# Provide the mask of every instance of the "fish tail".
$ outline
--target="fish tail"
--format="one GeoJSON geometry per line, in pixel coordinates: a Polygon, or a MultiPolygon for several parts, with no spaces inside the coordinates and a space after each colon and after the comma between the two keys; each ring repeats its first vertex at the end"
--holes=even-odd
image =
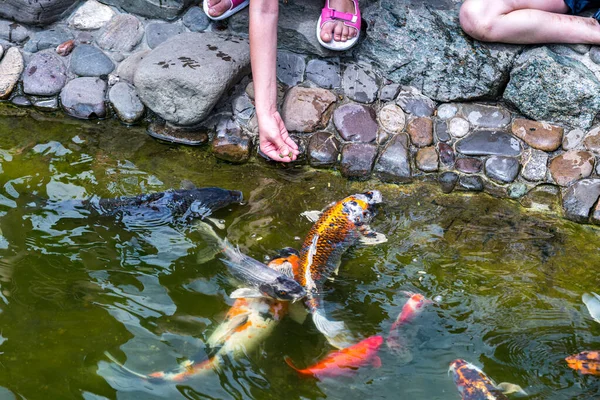
{"type": "Polygon", "coordinates": [[[289,366],[296,371],[300,373],[302,371],[294,365],[289,356],[285,356],[284,359],[284,360],[288,366],[289,366]]]}
{"type": "Polygon", "coordinates": [[[141,378],[145,380],[149,380],[154,377],[142,374],[131,369],[127,367],[120,362],[111,354],[107,351],[103,352],[107,358],[114,363],[123,370],[128,373],[134,376],[141,378]]]}
{"type": "Polygon", "coordinates": [[[317,329],[327,337],[332,338],[337,336],[343,333],[345,329],[345,324],[341,321],[336,321],[328,320],[323,311],[321,310],[316,310],[313,314],[313,321],[317,329]]]}

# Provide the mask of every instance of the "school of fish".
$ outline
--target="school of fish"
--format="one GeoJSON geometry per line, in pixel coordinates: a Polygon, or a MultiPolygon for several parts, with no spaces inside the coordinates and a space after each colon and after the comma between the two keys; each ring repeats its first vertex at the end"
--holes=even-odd
{"type": "MultiPolygon", "coordinates": [[[[207,340],[207,345],[216,352],[208,359],[185,361],[174,371],[160,371],[144,374],[128,369],[107,352],[107,357],[130,374],[150,382],[180,382],[220,368],[225,357],[235,359],[246,356],[268,338],[285,315],[297,314],[310,315],[315,326],[335,349],[312,365],[300,369],[288,356],[283,360],[300,375],[321,379],[349,375],[366,366],[381,367],[379,354],[384,342],[391,351],[404,345],[399,340],[403,326],[412,323],[427,305],[436,303],[419,293],[405,292],[407,299],[398,316],[391,325],[386,339],[379,334],[355,342],[343,322],[327,319],[322,299],[324,284],[338,272],[343,253],[356,243],[377,244],[386,240],[384,236],[373,231],[369,224],[376,215],[375,207],[383,201],[380,191],[372,190],[364,193],[352,195],[332,204],[321,213],[307,235],[299,252],[288,248],[266,265],[244,254],[226,240],[219,237],[209,225],[202,223],[195,225],[207,241],[214,245],[214,254],[224,255],[222,261],[241,286],[230,295],[235,300],[224,319],[207,340]],[[294,303],[303,299],[304,309],[298,309],[294,303]]],[[[176,206],[160,205],[185,218],[204,218],[217,209],[242,199],[241,193],[217,188],[184,193],[175,191],[143,197],[110,200],[89,205],[106,213],[129,211],[135,204],[151,208],[166,197],[179,198],[176,206]],[[198,200],[201,193],[204,200],[198,200]]],[[[528,394],[519,386],[509,383],[496,384],[479,367],[462,359],[456,359],[450,363],[449,372],[463,400],[506,400],[508,394],[517,393],[524,397],[528,394]]],[[[565,358],[569,367],[581,373],[600,376],[600,351],[584,351],[565,358]]],[[[593,319],[600,323],[600,295],[584,293],[582,299],[593,319]]]]}

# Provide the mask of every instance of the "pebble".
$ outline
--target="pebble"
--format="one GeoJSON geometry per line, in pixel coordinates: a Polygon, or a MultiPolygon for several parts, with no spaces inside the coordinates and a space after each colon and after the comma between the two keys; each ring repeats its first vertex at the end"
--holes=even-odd
{"type": "Polygon", "coordinates": [[[62,43],[57,46],[55,52],[59,55],[64,57],[70,55],[75,46],[75,44],[74,40],[66,40],[68,41],[62,43]]]}
{"type": "Polygon", "coordinates": [[[63,42],[73,39],[73,34],[69,31],[63,28],[57,27],[57,28],[36,32],[24,46],[23,50],[27,52],[33,53],[50,48],[54,49],[63,42]]]}
{"type": "Polygon", "coordinates": [[[483,130],[471,132],[471,134],[457,142],[455,147],[457,152],[467,155],[499,155],[511,157],[518,156],[521,152],[521,145],[518,139],[503,131],[492,131],[483,130]]]}
{"type": "Polygon", "coordinates": [[[151,136],[157,139],[173,143],[182,144],[192,146],[199,146],[207,142],[209,137],[204,128],[198,129],[190,127],[184,127],[176,126],[160,121],[155,121],[148,126],[147,133],[151,136]]]}
{"type": "Polygon", "coordinates": [[[281,116],[288,130],[292,132],[313,132],[326,126],[331,116],[331,110],[330,106],[337,101],[337,97],[331,92],[327,90],[319,88],[292,87],[288,92],[283,102],[281,116]]]}
{"type": "Polygon", "coordinates": [[[138,96],[133,86],[125,82],[118,82],[109,90],[109,100],[118,116],[122,121],[128,124],[132,124],[139,120],[144,115],[144,106],[138,96]]]}
{"type": "Polygon", "coordinates": [[[149,48],[153,49],[168,39],[174,36],[185,32],[185,28],[181,25],[168,23],[151,23],[146,26],[146,42],[149,48]]]}
{"type": "Polygon", "coordinates": [[[360,104],[352,103],[348,103],[337,108],[334,112],[333,116],[334,124],[340,135],[345,141],[360,142],[366,143],[375,141],[377,137],[378,126],[376,120],[376,115],[373,108],[360,104]]]}
{"type": "Polygon", "coordinates": [[[434,146],[427,147],[421,148],[417,151],[416,158],[416,167],[425,172],[433,172],[438,170],[439,165],[438,155],[434,146]]]}
{"type": "Polygon", "coordinates": [[[454,166],[455,162],[455,155],[454,151],[451,146],[442,142],[438,142],[437,146],[439,154],[439,158],[442,165],[449,167],[450,166],[454,166]]]}
{"type": "Polygon", "coordinates": [[[462,112],[467,118],[470,123],[477,127],[490,128],[499,128],[507,126],[511,120],[511,114],[505,109],[501,107],[476,104],[462,104],[462,112]]]}
{"type": "Polygon", "coordinates": [[[408,123],[407,131],[410,135],[411,141],[415,146],[420,147],[430,146],[433,142],[433,123],[431,119],[426,117],[419,117],[412,120],[408,123]]]}
{"type": "Polygon", "coordinates": [[[461,138],[467,135],[470,129],[470,125],[468,121],[462,118],[458,117],[453,117],[455,118],[450,119],[448,123],[448,131],[453,137],[457,138],[461,138]]]}
{"type": "Polygon", "coordinates": [[[520,166],[519,162],[516,158],[500,156],[492,156],[485,161],[485,173],[490,179],[498,183],[509,183],[515,180],[518,175],[520,166]]]}
{"type": "Polygon", "coordinates": [[[12,21],[0,20],[0,39],[3,39],[13,43],[21,43],[25,41],[30,35],[29,31],[24,26],[12,21]]]}
{"type": "Polygon", "coordinates": [[[215,138],[213,140],[211,146],[213,154],[219,159],[233,163],[239,164],[247,162],[250,157],[252,146],[252,141],[247,135],[243,134],[241,127],[233,120],[229,118],[223,118],[217,126],[215,138]]]}
{"type": "Polygon", "coordinates": [[[278,51],[277,56],[277,65],[276,74],[279,81],[290,87],[295,86],[303,81],[306,65],[305,57],[294,53],[283,51],[278,51]]]}
{"type": "Polygon", "coordinates": [[[113,17],[102,29],[96,40],[97,44],[104,50],[129,52],[133,50],[141,40],[144,34],[144,29],[138,18],[129,14],[118,14],[113,17]]]}
{"type": "Polygon", "coordinates": [[[192,32],[200,32],[204,31],[208,28],[210,24],[210,20],[201,7],[193,6],[188,9],[188,10],[184,15],[182,19],[183,24],[192,32]]]}
{"type": "Polygon", "coordinates": [[[377,99],[378,87],[376,76],[370,67],[356,64],[350,64],[345,70],[342,79],[342,87],[346,96],[353,100],[363,103],[372,103],[377,99]]]}
{"type": "Polygon", "coordinates": [[[599,64],[600,64],[600,46],[593,46],[591,49],[589,54],[590,58],[594,63],[599,64]]]}
{"type": "Polygon", "coordinates": [[[34,107],[38,110],[43,111],[57,111],[59,108],[59,104],[58,99],[55,95],[54,97],[46,98],[34,98],[32,103],[34,107]]]}
{"type": "Polygon", "coordinates": [[[67,69],[61,57],[52,52],[41,52],[33,55],[27,65],[23,74],[23,89],[24,93],[31,95],[49,96],[58,94],[67,82],[67,69]]]}
{"type": "Polygon", "coordinates": [[[30,106],[32,105],[31,101],[26,97],[24,96],[18,95],[20,96],[16,96],[11,99],[11,103],[17,106],[25,107],[30,106]]]}
{"type": "Polygon", "coordinates": [[[600,126],[596,126],[588,132],[583,140],[586,149],[593,152],[600,153],[600,126]]]}
{"type": "Polygon", "coordinates": [[[67,114],[77,118],[83,119],[102,118],[106,116],[105,93],[106,95],[106,84],[102,79],[91,77],[83,77],[74,79],[66,84],[60,94],[60,98],[63,109],[67,114]]]}
{"type": "Polygon", "coordinates": [[[600,195],[600,179],[582,179],[571,186],[563,193],[563,208],[565,217],[576,222],[584,223],[589,220],[590,213],[597,201],[600,195]]]}
{"type": "Polygon", "coordinates": [[[524,141],[532,147],[539,150],[548,151],[553,151],[559,148],[562,142],[564,129],[547,123],[518,118],[513,121],[512,129],[513,134],[524,141]]]}
{"type": "Polygon", "coordinates": [[[401,85],[396,83],[390,83],[392,84],[387,84],[381,88],[380,94],[379,95],[379,99],[384,102],[391,101],[395,99],[399,93],[401,89],[401,85]]]}
{"type": "Polygon", "coordinates": [[[24,62],[20,50],[16,47],[10,47],[6,52],[0,63],[0,100],[7,99],[10,95],[15,87],[24,68],[24,62]]]}
{"type": "Polygon", "coordinates": [[[308,62],[306,69],[306,79],[313,82],[319,86],[328,89],[341,87],[341,77],[339,59],[330,60],[314,59],[308,62]]]}
{"type": "Polygon", "coordinates": [[[456,160],[455,166],[458,171],[469,174],[473,174],[481,172],[483,168],[483,163],[480,159],[467,157],[465,158],[460,158],[456,160]]]}
{"type": "Polygon", "coordinates": [[[574,149],[578,148],[581,144],[586,133],[582,130],[577,128],[571,130],[565,134],[563,138],[562,145],[563,149],[568,150],[574,149]]]}
{"type": "Polygon", "coordinates": [[[517,199],[523,197],[527,192],[527,185],[526,185],[522,182],[514,182],[507,187],[508,195],[510,198],[517,199]]]}
{"type": "Polygon", "coordinates": [[[343,146],[340,166],[340,170],[343,176],[350,178],[361,180],[367,179],[370,177],[374,162],[377,155],[377,147],[375,144],[365,143],[350,143],[343,146]]]}
{"type": "Polygon", "coordinates": [[[107,24],[113,17],[115,13],[110,7],[102,4],[94,0],[87,0],[74,12],[68,20],[69,27],[73,29],[84,30],[95,30],[100,28],[107,24]]]}
{"type": "Polygon", "coordinates": [[[439,106],[436,113],[437,117],[444,120],[447,120],[457,115],[458,109],[457,105],[453,104],[446,103],[439,106]]]}
{"type": "Polygon", "coordinates": [[[547,171],[548,154],[543,151],[534,149],[526,149],[523,153],[522,158],[523,168],[521,173],[524,178],[530,181],[534,181],[535,182],[545,180],[547,171]]]}
{"type": "Polygon", "coordinates": [[[115,66],[111,59],[103,52],[99,49],[91,45],[83,45],[76,46],[72,53],[71,58],[70,68],[73,73],[80,76],[89,77],[107,75],[114,70],[115,66]]]}
{"type": "Polygon", "coordinates": [[[554,158],[550,161],[549,168],[552,177],[559,186],[567,186],[576,181],[582,178],[586,178],[590,176],[594,167],[594,157],[592,153],[586,151],[570,150],[554,158]]]}
{"type": "Polygon", "coordinates": [[[448,131],[448,125],[447,121],[440,120],[436,120],[435,122],[434,129],[435,134],[438,140],[439,141],[446,142],[450,141],[451,138],[448,131]]]}
{"type": "Polygon", "coordinates": [[[247,94],[244,92],[239,95],[233,98],[232,103],[233,113],[237,120],[238,120],[244,124],[248,123],[254,114],[255,110],[254,105],[247,94]]]}
{"type": "Polygon", "coordinates": [[[317,132],[309,139],[308,152],[309,162],[312,167],[321,168],[325,168],[330,167],[336,164],[340,153],[341,146],[339,141],[335,137],[335,136],[327,132],[317,132]]]}
{"type": "Polygon", "coordinates": [[[481,177],[474,175],[468,175],[466,176],[464,175],[459,177],[459,185],[461,189],[469,191],[474,191],[478,192],[483,191],[484,187],[481,177]]]}
{"type": "Polygon", "coordinates": [[[438,180],[440,184],[442,192],[447,194],[452,192],[455,186],[459,179],[459,175],[454,172],[449,171],[443,173],[439,175],[438,180]]]}
{"type": "Polygon", "coordinates": [[[406,133],[401,133],[394,136],[383,149],[380,156],[375,165],[374,170],[377,177],[384,182],[392,182],[394,183],[409,182],[412,176],[410,155],[409,151],[408,136],[406,133]]]}
{"type": "Polygon", "coordinates": [[[405,125],[405,117],[404,113],[400,107],[394,104],[388,104],[381,109],[379,113],[378,119],[380,124],[383,129],[390,133],[399,133],[404,129],[405,125]]]}
{"type": "Polygon", "coordinates": [[[408,86],[403,86],[396,98],[396,103],[406,112],[418,117],[429,117],[433,115],[435,110],[435,102],[422,94],[418,89],[408,86]]]}

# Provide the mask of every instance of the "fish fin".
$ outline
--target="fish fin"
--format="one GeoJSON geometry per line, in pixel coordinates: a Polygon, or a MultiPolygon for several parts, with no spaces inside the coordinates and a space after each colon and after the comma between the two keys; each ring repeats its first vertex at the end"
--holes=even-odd
{"type": "Polygon", "coordinates": [[[372,366],[375,368],[381,368],[382,364],[381,360],[379,356],[375,356],[372,362],[372,366]]]}
{"type": "Polygon", "coordinates": [[[303,324],[306,319],[308,315],[308,313],[306,309],[303,304],[299,303],[294,303],[290,304],[288,314],[291,319],[299,324],[303,324]]]}
{"type": "Polygon", "coordinates": [[[216,255],[222,251],[223,240],[218,236],[212,227],[208,223],[198,220],[194,224],[195,230],[202,236],[207,246],[197,251],[196,260],[198,264],[203,264],[214,259],[216,255]]]}
{"type": "Polygon", "coordinates": [[[310,222],[314,223],[319,219],[323,212],[321,211],[312,210],[308,211],[305,211],[300,214],[303,218],[304,217],[310,222]]]}
{"type": "Polygon", "coordinates": [[[527,392],[526,392],[518,385],[506,382],[502,382],[495,386],[501,390],[503,394],[517,394],[521,396],[528,396],[527,392]]]}
{"type": "Polygon", "coordinates": [[[347,333],[346,327],[344,323],[345,322],[328,320],[322,311],[318,310],[312,314],[314,323],[316,327],[326,338],[330,345],[339,349],[342,349],[348,347],[353,344],[351,335],[347,333]]]}
{"type": "Polygon", "coordinates": [[[217,228],[221,230],[224,230],[225,228],[225,224],[218,219],[210,217],[206,217],[205,219],[211,223],[217,228]]]}
{"type": "Polygon", "coordinates": [[[293,267],[290,262],[285,262],[280,265],[272,267],[275,270],[281,274],[289,278],[294,279],[294,274],[293,267]]]}
{"type": "Polygon", "coordinates": [[[596,293],[592,292],[593,296],[588,293],[584,293],[582,296],[582,301],[586,306],[591,316],[595,321],[600,322],[600,297],[596,293]]]}
{"type": "Polygon", "coordinates": [[[386,236],[384,234],[376,232],[372,232],[372,234],[366,235],[361,235],[359,239],[359,243],[366,246],[375,245],[387,242],[388,240],[386,236]]]}
{"type": "Polygon", "coordinates": [[[301,373],[301,370],[296,367],[292,362],[290,357],[285,355],[284,360],[288,366],[289,366],[296,371],[300,373],[301,373]]]}
{"type": "Polygon", "coordinates": [[[246,312],[235,316],[230,319],[225,321],[215,329],[215,330],[207,340],[207,344],[212,348],[217,347],[223,343],[228,336],[230,334],[237,328],[245,323],[248,319],[250,312],[246,312]]]}
{"type": "Polygon", "coordinates": [[[235,290],[230,294],[230,298],[234,299],[243,298],[268,298],[270,297],[265,296],[259,291],[257,289],[247,288],[240,288],[235,290]]]}
{"type": "Polygon", "coordinates": [[[150,377],[150,376],[139,373],[127,367],[116,359],[114,356],[107,351],[105,351],[104,354],[108,359],[114,363],[120,368],[126,372],[134,376],[147,380],[155,377],[150,377]]]}

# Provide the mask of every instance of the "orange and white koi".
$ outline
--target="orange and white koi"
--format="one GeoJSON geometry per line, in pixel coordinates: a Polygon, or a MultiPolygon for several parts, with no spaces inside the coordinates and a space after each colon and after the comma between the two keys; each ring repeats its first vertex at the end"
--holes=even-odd
{"type": "Polygon", "coordinates": [[[391,327],[387,339],[386,337],[386,342],[389,348],[398,352],[402,346],[399,334],[398,329],[402,324],[410,322],[421,312],[426,305],[433,303],[433,301],[426,298],[421,294],[417,293],[405,292],[408,296],[410,296],[407,302],[403,307],[401,312],[391,327]]]}
{"type": "Polygon", "coordinates": [[[295,280],[305,288],[307,293],[305,304],[312,315],[313,321],[318,330],[323,333],[332,345],[339,348],[347,347],[348,342],[340,339],[343,334],[345,326],[343,322],[329,321],[326,317],[321,298],[323,284],[332,274],[337,272],[341,261],[342,254],[362,237],[372,237],[377,235],[368,225],[375,215],[374,205],[382,202],[382,197],[379,191],[374,190],[365,193],[350,196],[332,205],[324,211],[308,233],[300,252],[300,264],[294,275],[295,280]]]}
{"type": "Polygon", "coordinates": [[[317,378],[334,377],[351,374],[361,367],[370,364],[377,368],[381,367],[381,360],[377,354],[383,342],[383,337],[377,335],[365,339],[358,343],[347,348],[330,353],[325,358],[314,365],[303,369],[298,369],[291,361],[289,357],[285,358],[286,363],[300,374],[312,376],[317,378]]]}
{"type": "Polygon", "coordinates": [[[518,385],[507,383],[501,383],[497,385],[479,368],[472,364],[462,359],[456,359],[450,365],[449,372],[453,372],[453,378],[458,390],[461,395],[463,400],[508,400],[507,394],[516,392],[526,396],[527,394],[518,385]]]}
{"type": "MultiPolygon", "coordinates": [[[[160,371],[145,375],[127,368],[108,353],[104,354],[123,369],[133,375],[152,382],[180,382],[220,368],[224,357],[240,358],[252,351],[269,336],[288,311],[289,302],[276,300],[264,297],[247,299],[243,298],[236,299],[226,315],[224,320],[215,330],[208,339],[207,343],[211,348],[220,348],[213,357],[199,362],[187,361],[181,364],[180,368],[170,372],[160,371]]],[[[276,270],[284,266],[291,268],[297,267],[298,257],[294,254],[287,257],[275,259],[268,266],[276,270]]]]}
{"type": "Polygon", "coordinates": [[[583,374],[586,374],[600,376],[600,351],[584,351],[584,352],[566,357],[565,359],[569,367],[583,374]]]}

